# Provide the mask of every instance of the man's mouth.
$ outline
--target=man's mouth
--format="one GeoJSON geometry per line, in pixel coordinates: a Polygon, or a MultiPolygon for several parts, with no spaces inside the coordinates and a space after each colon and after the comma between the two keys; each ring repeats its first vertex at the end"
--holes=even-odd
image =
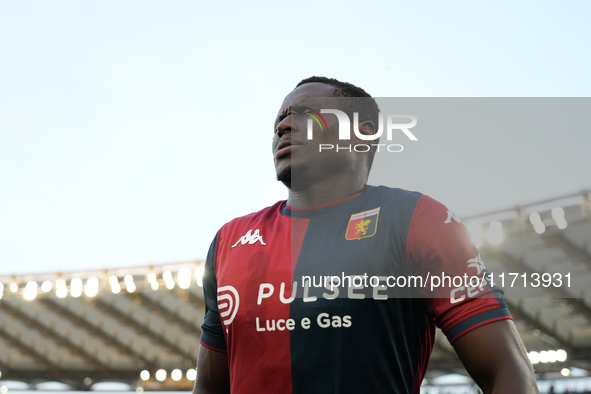
{"type": "Polygon", "coordinates": [[[275,153],[275,157],[278,158],[282,156],[286,155],[292,151],[294,149],[296,149],[302,145],[296,142],[292,142],[291,140],[286,140],[284,141],[283,141],[278,145],[275,153]]]}

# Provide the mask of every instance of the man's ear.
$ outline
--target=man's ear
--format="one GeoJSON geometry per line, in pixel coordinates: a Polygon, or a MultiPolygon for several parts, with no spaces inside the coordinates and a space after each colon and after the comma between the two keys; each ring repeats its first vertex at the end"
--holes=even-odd
{"type": "Polygon", "coordinates": [[[358,127],[360,133],[364,135],[371,135],[375,134],[375,125],[370,121],[362,121],[364,122],[359,122],[358,127]]]}

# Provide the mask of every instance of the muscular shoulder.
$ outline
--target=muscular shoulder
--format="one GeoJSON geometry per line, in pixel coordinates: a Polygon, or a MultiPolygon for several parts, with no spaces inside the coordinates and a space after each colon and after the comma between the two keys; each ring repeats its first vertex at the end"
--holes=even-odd
{"type": "Polygon", "coordinates": [[[415,191],[411,191],[399,188],[395,188],[384,186],[368,186],[367,200],[371,202],[374,201],[386,206],[404,208],[402,209],[414,208],[417,202],[423,195],[422,193],[415,191]]]}
{"type": "Polygon", "coordinates": [[[427,197],[419,192],[402,189],[383,186],[366,186],[369,188],[364,205],[368,207],[380,207],[380,213],[381,217],[386,218],[391,224],[397,228],[409,228],[414,213],[420,201],[427,197]]]}
{"type": "Polygon", "coordinates": [[[279,201],[273,205],[249,214],[235,218],[222,226],[218,233],[218,243],[222,240],[237,240],[244,236],[249,237],[255,236],[255,233],[263,228],[267,228],[269,223],[278,218],[281,214],[280,210],[285,201],[279,201]]]}
{"type": "Polygon", "coordinates": [[[461,223],[460,219],[449,209],[444,204],[433,198],[420,192],[382,186],[371,187],[369,199],[380,203],[384,206],[388,207],[400,217],[404,217],[415,222],[420,220],[424,221],[426,217],[436,221],[440,221],[440,217],[442,222],[449,223],[450,220],[461,223]]]}

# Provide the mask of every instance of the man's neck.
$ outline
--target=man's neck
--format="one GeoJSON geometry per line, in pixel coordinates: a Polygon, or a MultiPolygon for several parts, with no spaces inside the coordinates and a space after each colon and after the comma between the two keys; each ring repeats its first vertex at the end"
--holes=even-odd
{"type": "Polygon", "coordinates": [[[361,191],[364,187],[366,183],[365,177],[360,177],[356,179],[352,179],[349,177],[338,177],[340,178],[329,180],[325,180],[311,184],[304,188],[297,190],[290,189],[288,198],[287,205],[293,208],[312,208],[333,203],[351,196],[361,191]]]}

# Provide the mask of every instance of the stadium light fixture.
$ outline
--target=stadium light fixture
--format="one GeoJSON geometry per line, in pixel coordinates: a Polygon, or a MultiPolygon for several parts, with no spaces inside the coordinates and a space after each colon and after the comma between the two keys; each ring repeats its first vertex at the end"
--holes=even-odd
{"type": "Polygon", "coordinates": [[[52,290],[53,286],[53,284],[51,281],[47,280],[43,282],[41,287],[42,291],[46,293],[52,290]]]}
{"type": "Polygon", "coordinates": [[[203,287],[203,282],[204,268],[203,266],[199,266],[196,270],[195,273],[196,281],[198,285],[198,286],[203,287]]]}
{"type": "Polygon", "coordinates": [[[4,286],[1,282],[0,284],[0,299],[2,298],[4,289],[4,286]]]}
{"type": "Polygon", "coordinates": [[[36,297],[37,291],[38,284],[34,281],[29,281],[26,285],[23,294],[24,299],[30,301],[32,300],[36,297]]]}
{"type": "Polygon", "coordinates": [[[15,282],[11,282],[9,286],[10,291],[13,293],[14,293],[18,292],[19,288],[18,284],[15,282]]]}
{"type": "Polygon", "coordinates": [[[182,289],[186,289],[190,287],[191,276],[191,272],[188,268],[184,268],[178,271],[178,283],[180,288],[182,289]]]}
{"type": "Polygon", "coordinates": [[[171,379],[175,381],[179,381],[182,377],[182,371],[179,369],[174,369],[171,373],[171,379]]]}
{"type": "Polygon", "coordinates": [[[560,349],[556,351],[557,359],[558,362],[562,362],[566,361],[567,357],[567,353],[565,350],[561,349],[560,349]]]}
{"type": "Polygon", "coordinates": [[[502,224],[498,221],[493,221],[489,224],[489,228],[486,235],[489,242],[490,243],[494,245],[497,245],[501,243],[503,239],[502,226],[502,224]]]}
{"type": "Polygon", "coordinates": [[[539,354],[541,364],[542,363],[547,363],[549,362],[548,353],[547,351],[541,351],[539,354]]]}
{"type": "Polygon", "coordinates": [[[163,274],[163,278],[165,282],[166,288],[170,290],[171,289],[173,289],[175,284],[174,281],[172,274],[170,271],[165,271],[163,274]]]}
{"type": "Polygon", "coordinates": [[[561,375],[566,377],[570,376],[571,372],[569,368],[563,368],[560,373],[561,373],[561,375]]]}
{"type": "Polygon", "coordinates": [[[59,298],[65,298],[67,295],[68,289],[67,291],[66,281],[63,279],[58,279],[56,282],[56,296],[59,298]]]}
{"type": "Polygon", "coordinates": [[[147,280],[151,287],[154,291],[158,290],[159,286],[156,274],[157,273],[151,272],[147,275],[147,280]]]}
{"type": "Polygon", "coordinates": [[[129,293],[133,293],[136,289],[136,286],[133,280],[133,279],[132,275],[128,274],[124,276],[124,283],[126,284],[126,288],[129,293]]]}
{"type": "Polygon", "coordinates": [[[82,279],[80,278],[73,278],[70,283],[70,294],[74,297],[78,297],[82,295],[82,279]]]}
{"type": "Polygon", "coordinates": [[[97,295],[98,293],[99,282],[98,278],[92,277],[87,279],[85,289],[85,295],[89,297],[93,297],[97,295]]]}
{"type": "Polygon", "coordinates": [[[562,230],[566,228],[567,226],[567,221],[566,221],[564,212],[563,208],[559,207],[556,207],[551,210],[552,216],[556,223],[558,228],[562,230]]]}
{"type": "Polygon", "coordinates": [[[0,386],[0,393],[2,393],[3,394],[8,392],[8,387],[4,385],[0,386]]]}
{"type": "Polygon", "coordinates": [[[163,369],[159,369],[155,374],[156,381],[157,380],[161,382],[165,380],[167,375],[166,371],[163,369]]]}
{"type": "Polygon", "coordinates": [[[539,353],[534,351],[530,352],[528,354],[529,359],[532,364],[537,364],[540,362],[539,353]]]}
{"type": "Polygon", "coordinates": [[[529,217],[530,219],[531,224],[534,226],[534,230],[539,234],[543,234],[544,233],[546,228],[543,222],[542,222],[540,214],[537,212],[532,212],[529,217]]]}
{"type": "Polygon", "coordinates": [[[142,370],[140,374],[140,378],[144,381],[147,381],[150,377],[150,372],[147,370],[142,370]]]}
{"type": "Polygon", "coordinates": [[[195,380],[197,376],[197,372],[196,369],[189,369],[186,374],[186,378],[190,381],[194,381],[195,380]]]}
{"type": "Polygon", "coordinates": [[[151,284],[155,282],[157,282],[157,278],[155,273],[154,272],[150,272],[147,276],[147,281],[151,284]]]}
{"type": "Polygon", "coordinates": [[[551,210],[552,218],[555,220],[563,219],[565,217],[564,210],[562,207],[555,207],[551,210]]]}
{"type": "Polygon", "coordinates": [[[118,280],[117,276],[113,275],[109,278],[109,283],[111,287],[111,290],[113,294],[117,294],[121,291],[121,287],[118,280]]]}

